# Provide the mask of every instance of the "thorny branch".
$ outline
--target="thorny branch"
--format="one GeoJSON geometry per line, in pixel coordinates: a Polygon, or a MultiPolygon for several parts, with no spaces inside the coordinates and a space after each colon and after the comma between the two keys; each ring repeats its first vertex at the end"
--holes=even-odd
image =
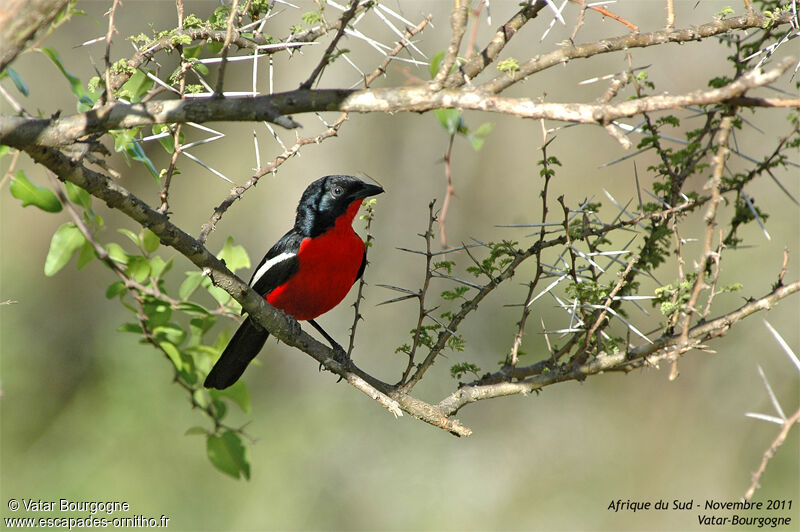
{"type": "Polygon", "coordinates": [[[672,357],[676,352],[681,353],[700,345],[707,340],[724,336],[733,325],[756,312],[767,310],[786,297],[800,291],[800,281],[778,288],[756,300],[752,300],[735,310],[717,318],[695,326],[688,332],[689,346],[682,347],[680,335],[664,336],[648,344],[617,353],[600,352],[596,357],[584,364],[564,370],[558,369],[553,370],[549,360],[513,370],[512,377],[515,381],[503,381],[492,384],[482,384],[477,381],[461,388],[440,402],[437,406],[446,415],[453,415],[461,408],[467,404],[482,400],[509,395],[520,394],[526,395],[548,385],[573,380],[584,380],[587,376],[609,371],[621,371],[628,372],[646,366],[654,366],[660,361],[672,357]]]}
{"type": "Polygon", "coordinates": [[[246,98],[199,99],[129,104],[118,103],[66,118],[36,119],[0,115],[0,142],[15,147],[35,143],[41,146],[55,147],[71,143],[86,135],[114,129],[129,128],[167,123],[205,122],[222,120],[239,121],[270,121],[286,127],[297,127],[297,123],[286,115],[294,113],[316,111],[375,112],[423,112],[435,109],[453,108],[502,113],[524,118],[548,119],[579,123],[605,125],[621,118],[687,106],[721,104],[750,90],[774,82],[795,63],[795,58],[787,58],[766,72],[756,69],[720,88],[696,91],[682,95],[658,95],[612,104],[584,104],[540,103],[528,98],[514,98],[488,95],[478,91],[462,91],[446,89],[433,93],[423,86],[388,89],[340,90],[298,90],[286,93],[246,98]]]}

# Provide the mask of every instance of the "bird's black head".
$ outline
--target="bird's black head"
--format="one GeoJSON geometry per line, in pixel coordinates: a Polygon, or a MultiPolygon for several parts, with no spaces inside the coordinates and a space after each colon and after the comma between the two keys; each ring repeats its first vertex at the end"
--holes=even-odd
{"type": "Polygon", "coordinates": [[[333,227],[339,217],[347,212],[348,208],[355,202],[362,200],[367,197],[382,193],[383,189],[379,186],[366,183],[352,176],[340,175],[330,175],[321,178],[310,184],[303,194],[297,209],[295,228],[305,236],[314,237],[323,233],[333,227]]]}

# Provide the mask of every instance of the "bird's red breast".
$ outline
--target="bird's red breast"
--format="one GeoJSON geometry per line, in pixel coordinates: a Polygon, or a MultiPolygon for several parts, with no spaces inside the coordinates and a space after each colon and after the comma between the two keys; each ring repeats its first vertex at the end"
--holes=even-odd
{"type": "Polygon", "coordinates": [[[338,218],[332,228],[315,238],[305,238],[301,243],[297,254],[298,270],[288,281],[271,291],[266,297],[268,303],[300,320],[310,320],[330,310],[343,300],[356,280],[364,255],[364,243],[352,228],[352,222],[363,200],[357,200],[350,205],[345,213],[338,218]]]}

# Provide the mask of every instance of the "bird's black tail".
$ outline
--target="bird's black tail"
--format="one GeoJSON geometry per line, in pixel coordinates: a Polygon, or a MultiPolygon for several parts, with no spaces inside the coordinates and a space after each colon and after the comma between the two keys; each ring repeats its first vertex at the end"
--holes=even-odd
{"type": "Polygon", "coordinates": [[[268,331],[253,323],[249,316],[235,333],[219,359],[209,373],[204,383],[205,388],[225,389],[235,383],[241,376],[250,362],[261,350],[269,335],[268,331]]]}

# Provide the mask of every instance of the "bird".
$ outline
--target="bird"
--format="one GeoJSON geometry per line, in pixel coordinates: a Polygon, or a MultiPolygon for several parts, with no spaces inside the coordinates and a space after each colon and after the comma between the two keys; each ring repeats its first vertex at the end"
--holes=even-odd
{"type": "MultiPolygon", "coordinates": [[[[352,223],[364,199],[384,192],[383,188],[347,175],[328,175],[314,181],[305,190],[298,204],[294,226],[272,246],[255,269],[249,285],[271,305],[300,321],[307,321],[324,336],[334,349],[344,353],[341,347],[314,319],[329,311],[343,300],[352,286],[363,274],[366,264],[366,249],[364,243],[352,227],[352,223]]],[[[237,330],[204,381],[205,388],[224,389],[234,384],[242,375],[250,362],[260,352],[270,333],[248,316],[237,330]]]]}

